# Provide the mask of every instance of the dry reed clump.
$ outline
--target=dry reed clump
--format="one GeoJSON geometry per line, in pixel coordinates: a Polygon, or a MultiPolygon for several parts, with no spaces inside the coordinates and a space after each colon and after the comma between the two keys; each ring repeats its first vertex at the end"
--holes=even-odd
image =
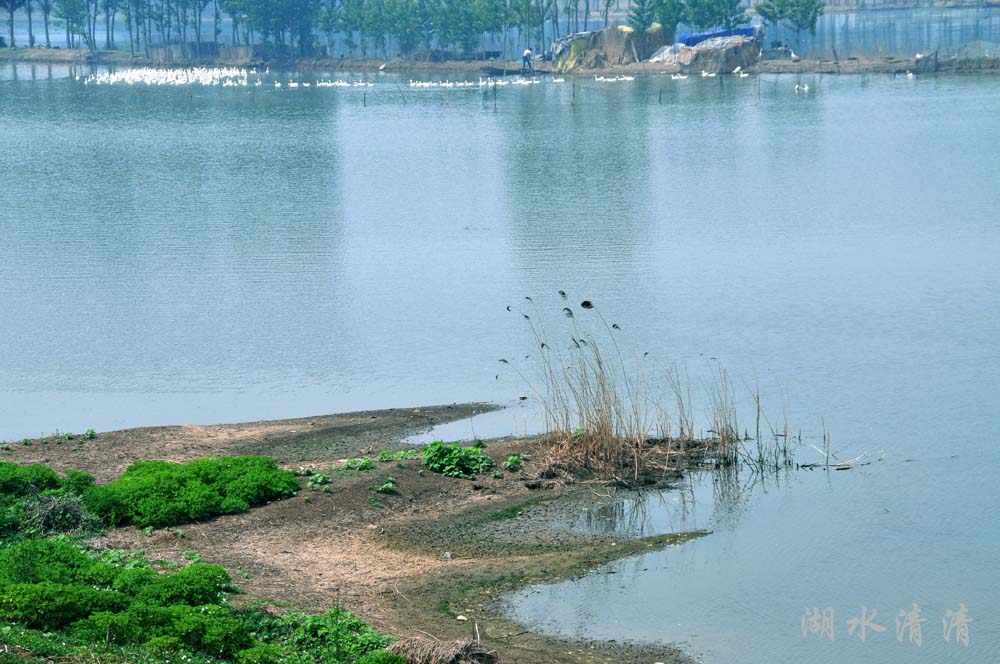
{"type": "MultiPolygon", "coordinates": [[[[655,429],[641,370],[628,368],[639,363],[627,362],[616,337],[623,329],[616,323],[609,323],[591,301],[583,300],[576,312],[568,306],[562,307],[565,334],[552,339],[546,335],[542,319],[522,313],[530,328],[541,357],[542,386],[540,390],[511,360],[499,360],[513,367],[528,384],[543,406],[550,444],[543,462],[544,474],[551,477],[593,474],[604,480],[622,483],[635,483],[669,471],[670,446],[660,445],[650,434],[655,429]],[[592,318],[593,326],[579,319],[578,314],[592,318]],[[594,334],[590,328],[597,328],[600,333],[594,334]]],[[[563,300],[568,299],[564,291],[559,291],[563,300]]]]}
{"type": "Polygon", "coordinates": [[[387,648],[389,652],[397,654],[404,658],[409,664],[500,664],[501,660],[495,651],[487,650],[475,641],[443,641],[419,637],[398,640],[387,648]]]}
{"type": "MultiPolygon", "coordinates": [[[[589,475],[606,482],[637,485],[670,475],[693,460],[709,459],[717,466],[748,464],[759,468],[789,465],[787,422],[783,441],[772,427],[773,444],[762,442],[760,428],[762,416],[759,391],[751,392],[757,412],[755,450],[748,449],[749,433],[740,435],[734,387],[725,369],[706,389],[710,405],[708,435],[696,435],[689,378],[675,367],[666,377],[676,406],[676,418],[668,417],[666,408],[653,399],[641,365],[648,352],[627,362],[617,337],[623,334],[620,324],[608,322],[591,300],[583,300],[576,311],[568,306],[562,306],[564,332],[552,337],[546,335],[543,316],[523,314],[540,354],[541,381],[531,381],[512,360],[500,359],[503,364],[511,366],[529,386],[543,407],[549,443],[543,462],[543,476],[568,478],[589,475]]],[[[569,299],[564,291],[558,291],[563,300],[569,299]]],[[[526,297],[532,307],[535,301],[526,297]]]]}

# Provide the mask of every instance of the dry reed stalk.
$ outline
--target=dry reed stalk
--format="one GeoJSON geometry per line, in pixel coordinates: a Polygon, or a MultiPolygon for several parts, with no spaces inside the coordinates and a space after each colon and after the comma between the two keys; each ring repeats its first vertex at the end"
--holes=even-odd
{"type": "Polygon", "coordinates": [[[414,637],[395,642],[386,649],[390,652],[397,654],[404,658],[408,664],[500,664],[501,660],[495,651],[491,651],[473,641],[443,641],[418,637],[414,637]]]}

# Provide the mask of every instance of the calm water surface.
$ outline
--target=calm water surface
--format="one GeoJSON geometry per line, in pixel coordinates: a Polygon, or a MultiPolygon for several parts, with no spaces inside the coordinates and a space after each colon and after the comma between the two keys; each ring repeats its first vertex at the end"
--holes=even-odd
{"type": "Polygon", "coordinates": [[[528,590],[509,602],[515,617],[552,633],[684,642],[707,662],[988,662],[1000,659],[998,537],[996,394],[1000,385],[1000,274],[1000,87],[992,78],[809,78],[810,94],[795,95],[791,78],[677,82],[661,77],[620,84],[548,84],[500,89],[495,103],[477,90],[415,90],[386,77],[370,89],[193,89],[85,86],[63,68],[3,65],[0,76],[0,438],[163,423],[232,421],[477,399],[511,403],[531,391],[496,359],[534,353],[529,331],[507,304],[559,325],[557,288],[593,301],[624,328],[623,344],[646,359],[654,390],[673,361],[689,368],[697,403],[702,383],[723,365],[742,385],[758,381],[772,418],[785,406],[793,427],[815,442],[823,420],[842,456],[884,449],[886,461],[848,473],[806,473],[718,486],[711,476],[694,478],[685,493],[650,498],[641,517],[649,532],[710,526],[716,533],[681,547],[625,561],[571,583],[528,590]],[[836,640],[802,639],[800,621],[806,607],[835,609],[836,640]],[[896,641],[894,617],[916,602],[926,618],[923,647],[896,641]],[[941,617],[964,602],[971,619],[969,648],[944,641],[941,617]],[[863,604],[887,630],[861,643],[847,628],[863,604]]]}

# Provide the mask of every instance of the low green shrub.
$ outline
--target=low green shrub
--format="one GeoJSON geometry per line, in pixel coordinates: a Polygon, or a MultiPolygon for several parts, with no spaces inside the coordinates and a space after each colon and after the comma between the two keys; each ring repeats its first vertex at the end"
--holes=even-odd
{"type": "Polygon", "coordinates": [[[129,605],[129,598],[120,592],[101,590],[82,585],[65,585],[46,581],[39,583],[20,583],[7,585],[0,593],[0,619],[38,629],[55,630],[61,629],[98,611],[121,611],[129,605]]]}
{"type": "Polygon", "coordinates": [[[285,619],[295,626],[287,638],[286,643],[297,651],[311,654],[317,661],[332,662],[353,662],[369,653],[384,649],[391,642],[389,638],[372,630],[370,626],[349,612],[341,609],[333,609],[321,614],[311,615],[291,614],[285,619]]]}
{"type": "Polygon", "coordinates": [[[0,462],[0,498],[9,499],[20,497],[41,491],[59,489],[63,482],[57,473],[46,466],[35,464],[21,466],[10,462],[0,462]]]}
{"type": "Polygon", "coordinates": [[[467,448],[463,448],[457,444],[446,445],[441,441],[434,441],[424,449],[422,460],[424,466],[436,473],[451,477],[471,479],[488,470],[494,465],[492,459],[483,451],[482,447],[475,446],[467,448]]]}
{"type": "Polygon", "coordinates": [[[219,565],[200,563],[195,563],[168,575],[161,575],[142,586],[136,598],[144,603],[156,606],[169,606],[177,604],[196,606],[219,603],[224,596],[236,590],[228,573],[219,565]]]}
{"type": "Polygon", "coordinates": [[[88,508],[99,515],[110,525],[132,524],[140,528],[149,527],[160,528],[204,519],[222,514],[243,512],[254,506],[292,495],[298,490],[298,483],[293,472],[279,469],[271,458],[244,456],[201,459],[184,464],[160,461],[147,461],[134,463],[116,480],[107,485],[92,487],[86,494],[88,508]]]}

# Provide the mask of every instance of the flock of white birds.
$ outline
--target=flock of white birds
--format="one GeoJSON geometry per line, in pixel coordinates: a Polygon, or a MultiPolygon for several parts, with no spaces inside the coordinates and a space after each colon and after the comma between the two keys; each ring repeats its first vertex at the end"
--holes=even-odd
{"type": "MultiPolygon", "coordinates": [[[[222,67],[164,68],[141,67],[93,74],[86,77],[76,76],[76,80],[88,85],[202,86],[241,87],[272,87],[277,89],[318,88],[372,88],[376,84],[368,80],[329,80],[301,81],[292,79],[287,81],[271,80],[270,70],[265,68],[262,72],[255,68],[222,67]]],[[[566,80],[561,77],[517,77],[510,78],[480,78],[476,81],[468,80],[453,81],[449,80],[428,81],[408,80],[409,88],[431,89],[476,88],[537,85],[545,82],[559,84],[566,80]]],[[[607,76],[597,75],[592,80],[603,83],[633,82],[636,76],[628,75],[607,76]]],[[[796,93],[808,93],[810,87],[803,83],[796,83],[794,89],[796,93]]],[[[730,73],[740,78],[745,78],[750,75],[738,67],[730,73]]],[[[684,80],[688,78],[686,74],[674,73],[670,75],[672,80],[684,80]]],[[[701,78],[714,78],[718,74],[702,70],[701,78]]],[[[907,78],[913,78],[913,73],[907,72],[907,78]]]]}

